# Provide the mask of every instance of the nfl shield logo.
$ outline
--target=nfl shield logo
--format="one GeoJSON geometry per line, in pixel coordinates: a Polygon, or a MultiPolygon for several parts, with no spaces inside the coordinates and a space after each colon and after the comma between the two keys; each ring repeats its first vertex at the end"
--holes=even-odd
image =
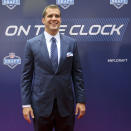
{"type": "Polygon", "coordinates": [[[20,5],[20,0],[2,0],[2,5],[3,5],[7,6],[10,10],[14,9],[17,5],[20,5]]]}
{"type": "Polygon", "coordinates": [[[120,9],[123,5],[128,4],[128,0],[110,0],[110,4],[113,5],[118,9],[120,9]]]}
{"type": "Polygon", "coordinates": [[[5,56],[3,60],[3,64],[6,65],[12,69],[13,69],[19,64],[21,64],[21,58],[20,57],[15,55],[15,53],[9,53],[9,56],[5,56]]]}
{"type": "Polygon", "coordinates": [[[63,9],[67,9],[70,5],[74,5],[74,0],[56,0],[56,4],[61,6],[63,9]]]}

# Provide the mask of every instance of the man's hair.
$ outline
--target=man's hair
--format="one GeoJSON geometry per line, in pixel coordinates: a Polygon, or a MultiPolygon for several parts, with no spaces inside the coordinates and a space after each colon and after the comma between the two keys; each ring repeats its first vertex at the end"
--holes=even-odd
{"type": "MultiPolygon", "coordinates": [[[[54,4],[50,4],[52,5],[49,5],[46,7],[45,8],[43,11],[42,15],[43,19],[46,15],[46,10],[49,8],[54,9],[58,9],[60,11],[60,8],[56,5],[54,4]]],[[[60,12],[60,16],[61,16],[61,12],[60,12]]]]}

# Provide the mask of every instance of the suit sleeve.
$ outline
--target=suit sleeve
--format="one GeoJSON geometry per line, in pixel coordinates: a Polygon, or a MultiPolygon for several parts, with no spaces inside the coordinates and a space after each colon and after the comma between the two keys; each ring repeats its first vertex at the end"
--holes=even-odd
{"type": "Polygon", "coordinates": [[[86,103],[85,93],[84,82],[83,77],[82,70],[80,62],[79,54],[78,52],[77,43],[75,42],[74,46],[73,57],[72,72],[72,78],[74,86],[75,97],[76,99],[76,103],[86,103]]]}
{"type": "Polygon", "coordinates": [[[33,76],[34,64],[34,60],[33,55],[31,50],[29,41],[28,40],[25,47],[24,58],[24,62],[22,71],[21,82],[21,91],[22,101],[22,105],[31,105],[31,89],[33,76]]]}

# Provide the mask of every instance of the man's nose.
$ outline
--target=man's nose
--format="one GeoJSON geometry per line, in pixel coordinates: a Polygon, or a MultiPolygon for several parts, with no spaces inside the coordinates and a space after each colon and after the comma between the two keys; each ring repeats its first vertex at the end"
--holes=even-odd
{"type": "Polygon", "coordinates": [[[56,18],[55,14],[54,16],[53,14],[52,20],[55,20],[56,18]]]}

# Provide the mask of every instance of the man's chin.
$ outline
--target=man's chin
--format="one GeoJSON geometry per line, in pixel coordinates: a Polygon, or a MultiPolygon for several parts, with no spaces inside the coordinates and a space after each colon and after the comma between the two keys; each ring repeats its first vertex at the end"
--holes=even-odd
{"type": "Polygon", "coordinates": [[[57,28],[51,28],[52,31],[58,31],[59,30],[58,26],[57,28]]]}

